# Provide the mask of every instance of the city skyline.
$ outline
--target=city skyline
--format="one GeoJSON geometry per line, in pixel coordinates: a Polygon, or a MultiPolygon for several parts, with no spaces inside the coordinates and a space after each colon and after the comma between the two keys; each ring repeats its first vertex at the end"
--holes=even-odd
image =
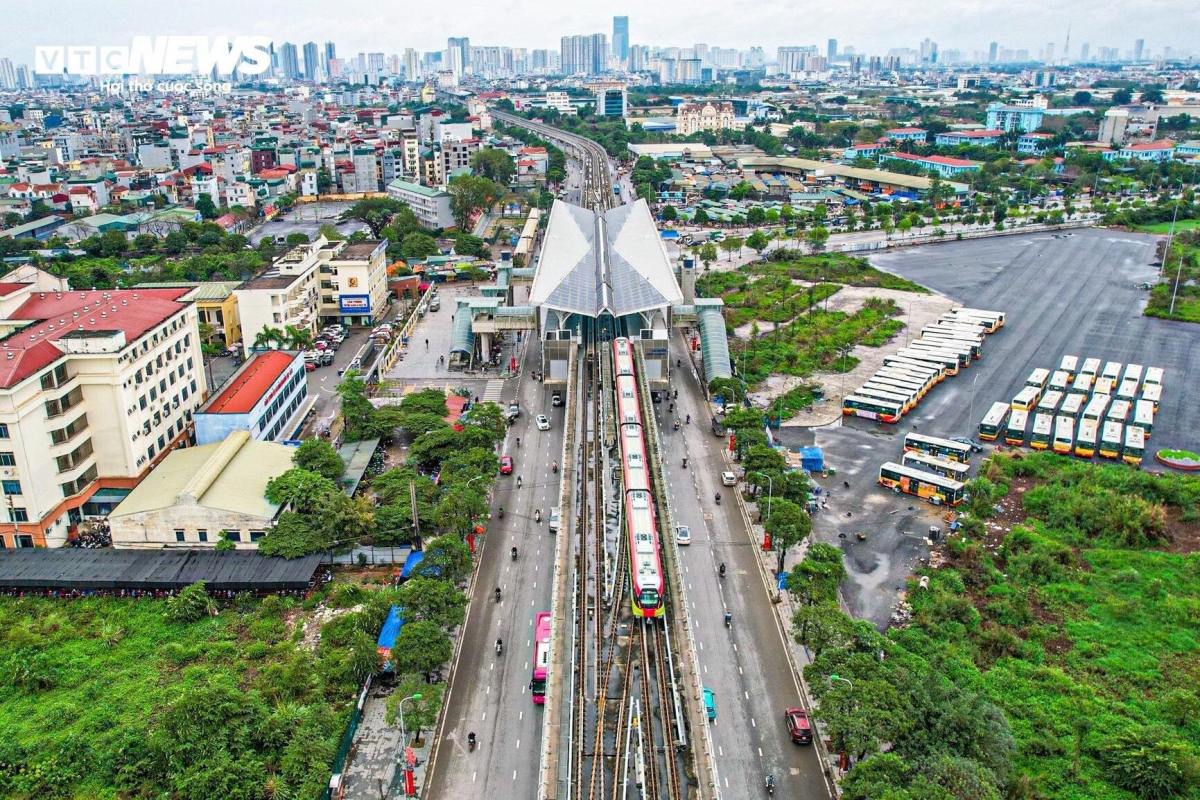
{"type": "Polygon", "coordinates": [[[423,52],[444,50],[449,37],[466,37],[474,44],[553,50],[564,36],[613,33],[613,16],[629,16],[629,44],[687,48],[698,42],[739,49],[761,47],[772,55],[777,47],[819,45],[831,38],[859,53],[881,55],[894,48],[917,47],[923,39],[933,39],[943,51],[986,52],[992,40],[1006,48],[1036,53],[1049,42],[1064,43],[1071,24],[1071,57],[1078,57],[1083,44],[1132,52],[1138,39],[1144,41],[1147,54],[1192,47],[1179,33],[1200,27],[1200,7],[1182,0],[1164,0],[1151,18],[1125,3],[1074,0],[1058,7],[1048,20],[1043,6],[1024,0],[998,7],[981,3],[953,5],[941,16],[913,3],[890,4],[871,10],[870,24],[864,26],[860,9],[820,7],[800,17],[784,0],[767,0],[729,16],[715,3],[700,6],[670,2],[632,12],[622,4],[587,13],[568,12],[547,0],[513,0],[502,6],[467,0],[451,19],[406,14],[402,9],[381,8],[373,25],[324,15],[315,0],[289,2],[286,16],[271,4],[249,7],[220,0],[198,7],[182,7],[173,13],[172,25],[151,24],[157,6],[142,0],[131,0],[100,18],[92,17],[92,7],[81,0],[57,0],[54,16],[29,0],[18,0],[8,5],[8,17],[21,23],[0,29],[0,55],[19,63],[31,62],[35,45],[76,44],[123,44],[133,37],[181,34],[217,36],[266,35],[278,42],[335,41],[342,52],[379,51],[398,53],[409,47],[423,52]],[[78,14],[88,17],[87,35],[63,34],[62,19],[78,14]],[[1032,17],[1045,21],[1036,29],[1027,24],[1032,17]],[[532,16],[540,21],[535,30],[527,23],[532,16]],[[380,36],[380,29],[398,32],[380,36]]]}

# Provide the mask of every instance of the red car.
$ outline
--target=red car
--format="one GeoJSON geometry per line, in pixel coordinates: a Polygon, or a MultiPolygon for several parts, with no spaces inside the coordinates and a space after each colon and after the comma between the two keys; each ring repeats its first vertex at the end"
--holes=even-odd
{"type": "Polygon", "coordinates": [[[791,707],[785,711],[785,720],[792,742],[796,744],[813,744],[813,734],[811,724],[807,713],[804,709],[797,707],[791,707]]]}
{"type": "Polygon", "coordinates": [[[510,475],[513,471],[513,460],[511,456],[505,455],[500,459],[500,473],[504,475],[510,475]]]}

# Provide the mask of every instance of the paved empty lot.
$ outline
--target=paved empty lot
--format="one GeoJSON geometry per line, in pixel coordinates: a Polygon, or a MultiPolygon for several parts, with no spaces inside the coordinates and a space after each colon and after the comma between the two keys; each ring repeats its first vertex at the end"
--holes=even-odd
{"type": "MultiPolygon", "coordinates": [[[[1164,391],[1149,448],[1200,448],[1200,385],[1190,377],[1200,374],[1200,326],[1141,316],[1148,294],[1134,285],[1156,279],[1157,267],[1151,266],[1158,237],[1097,229],[1083,229],[1059,239],[1047,233],[926,246],[871,256],[873,266],[915,281],[969,306],[1007,312],[1007,325],[985,340],[982,358],[929,393],[923,402],[896,427],[901,434],[915,425],[921,432],[945,436],[976,435],[979,420],[994,401],[1009,401],[1036,367],[1056,369],[1064,354],[1118,361],[1165,368],[1164,391]]],[[[850,426],[872,428],[871,422],[855,420],[850,426]]],[[[1149,456],[1143,466],[1156,466],[1149,456]]]]}

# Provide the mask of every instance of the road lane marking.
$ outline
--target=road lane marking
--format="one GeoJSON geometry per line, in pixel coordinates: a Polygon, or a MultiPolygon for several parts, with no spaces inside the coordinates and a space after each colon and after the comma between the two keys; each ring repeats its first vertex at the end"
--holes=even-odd
{"type": "Polygon", "coordinates": [[[751,719],[752,727],[755,727],[756,729],[756,723],[755,718],[752,717],[751,719]]]}

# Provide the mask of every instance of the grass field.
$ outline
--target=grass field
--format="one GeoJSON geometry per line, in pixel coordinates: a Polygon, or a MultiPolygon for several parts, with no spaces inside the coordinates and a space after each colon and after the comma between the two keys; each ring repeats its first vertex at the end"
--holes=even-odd
{"type": "MultiPolygon", "coordinates": [[[[1137,226],[1136,230],[1146,232],[1158,234],[1168,234],[1171,229],[1171,223],[1167,222],[1137,226]]],[[[1174,226],[1175,231],[1200,229],[1200,219],[1192,219],[1190,220],[1177,220],[1174,226]]]]}

